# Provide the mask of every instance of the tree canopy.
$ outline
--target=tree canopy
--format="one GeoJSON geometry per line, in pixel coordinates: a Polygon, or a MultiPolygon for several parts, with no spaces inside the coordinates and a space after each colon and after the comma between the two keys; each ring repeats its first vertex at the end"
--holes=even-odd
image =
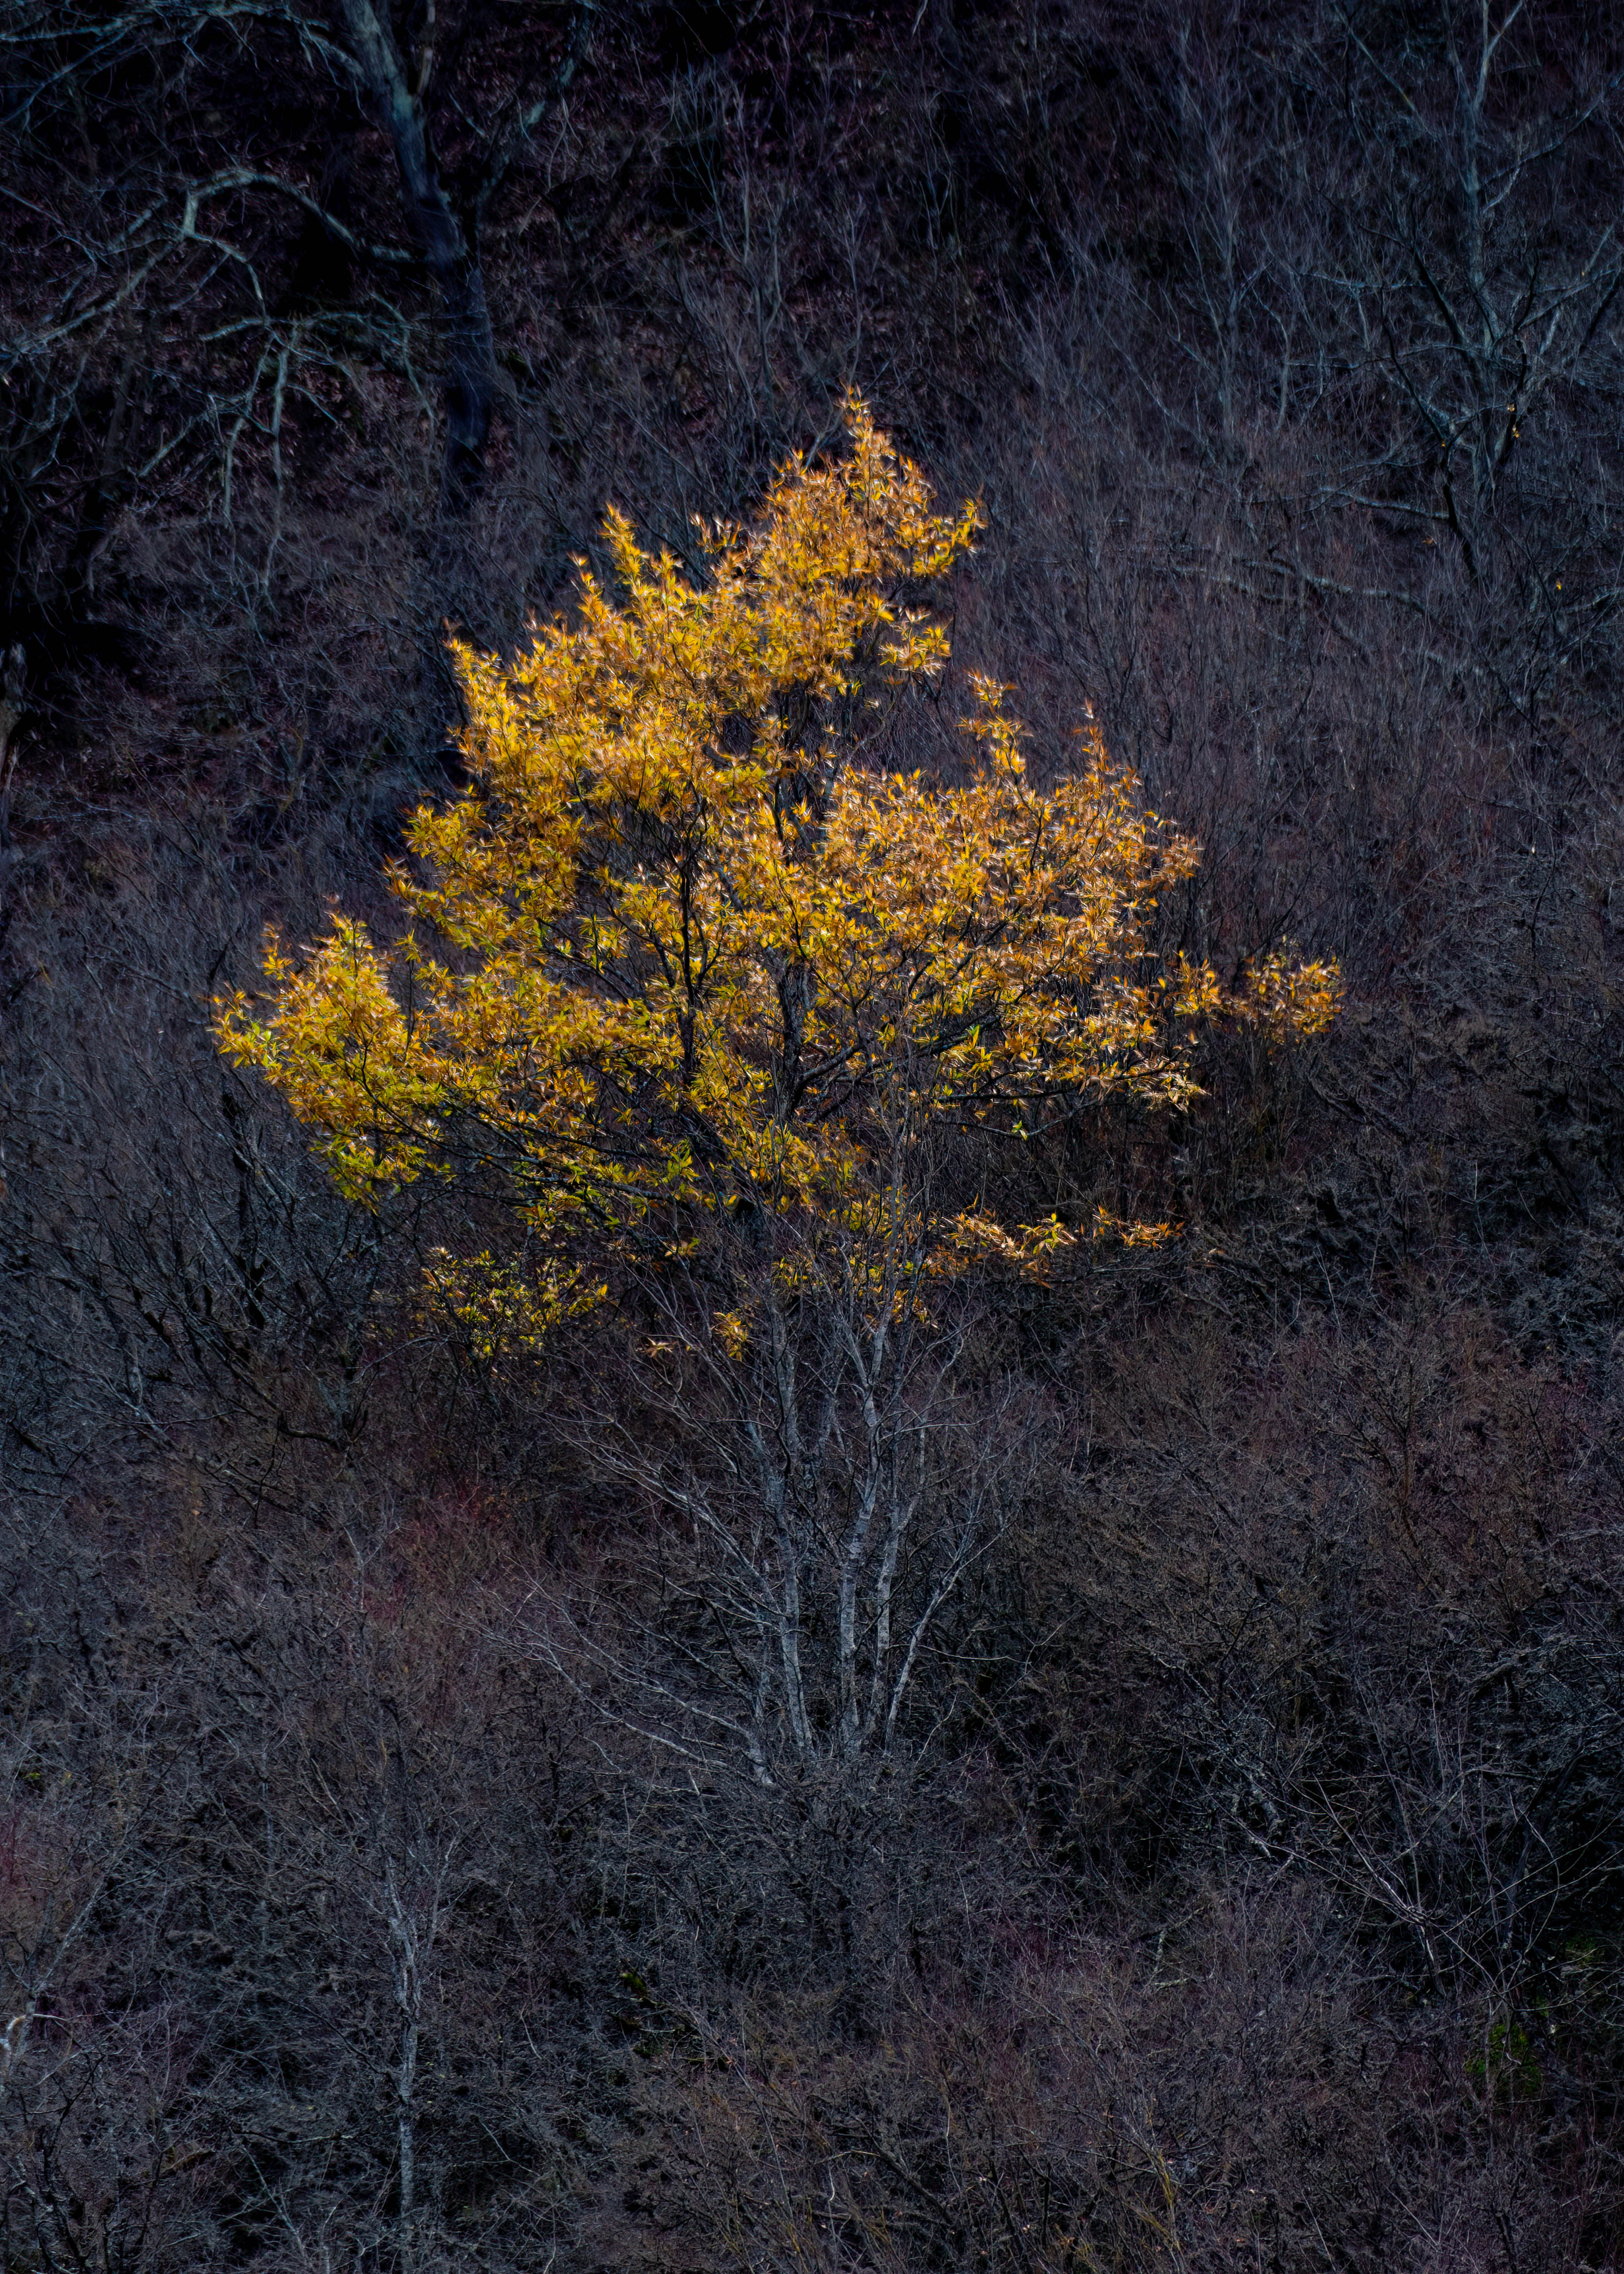
{"type": "MultiPolygon", "coordinates": [[[[942,672],[948,637],[913,601],[971,548],[979,509],[938,514],[926,483],[853,399],[840,460],[786,464],[751,524],[700,531],[701,576],[642,550],[622,516],[605,523],[618,596],[585,571],[576,617],[542,628],[514,662],[459,648],[469,784],[445,809],[418,808],[391,880],[408,921],[387,946],[345,914],[304,955],[272,940],[266,1003],[237,995],[218,1005],[222,1047],[280,1088],[350,1197],[373,1197],[427,1174],[495,1173],[541,1261],[508,1289],[538,1327],[583,1299],[573,1258],[586,1243],[630,1255],[669,1244],[683,1225],[739,1210],[815,1234],[874,1204],[923,1206],[909,1162],[933,1127],[983,1126],[1017,1133],[1109,1094],[1179,1107],[1196,1091],[1191,1058],[1202,1023],[1222,1013],[1283,1034],[1317,1032],[1334,1015],[1336,970],[1274,953],[1227,991],[1210,966],[1155,959],[1149,928],[1159,895],[1198,865],[1198,847],[1143,807],[1137,782],[1085,725],[1077,770],[1044,790],[1032,779],[1003,688],[977,679],[961,781],[885,770],[871,747],[888,698],[942,672]]],[[[1065,1225],[1005,1226],[973,1210],[938,1223],[921,1224],[936,1266],[981,1248],[1030,1258],[1071,1236],[1065,1225]]],[[[501,1268],[488,1255],[457,1267],[495,1285],[501,1268]]]]}

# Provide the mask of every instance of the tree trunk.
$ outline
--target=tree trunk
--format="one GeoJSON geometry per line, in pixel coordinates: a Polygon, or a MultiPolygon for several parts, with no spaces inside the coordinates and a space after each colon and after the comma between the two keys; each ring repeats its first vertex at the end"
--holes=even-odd
{"type": "Polygon", "coordinates": [[[342,15],[354,59],[380,122],[390,137],[412,233],[440,294],[445,325],[444,397],[447,429],[442,482],[442,507],[452,518],[465,516],[483,486],[489,436],[500,387],[493,338],[477,241],[458,214],[439,177],[432,150],[422,95],[427,65],[420,66],[415,86],[392,33],[370,0],[342,0],[342,15]]]}

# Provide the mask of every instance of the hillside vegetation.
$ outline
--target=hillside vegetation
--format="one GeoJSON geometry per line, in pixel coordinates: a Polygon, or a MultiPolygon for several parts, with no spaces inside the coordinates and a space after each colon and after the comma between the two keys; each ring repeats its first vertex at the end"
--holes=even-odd
{"type": "Polygon", "coordinates": [[[7,0],[0,14],[0,2267],[8,2274],[558,2270],[556,2274],[1553,2274],[1624,2268],[1624,22],[1601,0],[932,0],[845,11],[784,0],[7,0]]]}

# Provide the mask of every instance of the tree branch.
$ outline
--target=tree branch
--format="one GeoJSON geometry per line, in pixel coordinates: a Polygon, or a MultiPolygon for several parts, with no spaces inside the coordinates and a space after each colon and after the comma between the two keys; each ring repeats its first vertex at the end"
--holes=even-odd
{"type": "Polygon", "coordinates": [[[578,0],[565,50],[547,90],[522,114],[491,158],[476,191],[473,207],[475,231],[481,227],[488,205],[500,189],[517,158],[548,115],[564,97],[588,49],[599,0],[578,0]]]}

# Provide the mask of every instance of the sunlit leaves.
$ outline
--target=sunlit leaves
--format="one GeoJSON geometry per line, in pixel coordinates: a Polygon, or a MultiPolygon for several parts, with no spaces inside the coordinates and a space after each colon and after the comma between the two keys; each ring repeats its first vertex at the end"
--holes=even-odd
{"type": "MultiPolygon", "coordinates": [[[[477,1333],[526,1321],[525,1340],[582,1306],[591,1286],[568,1259],[586,1235],[628,1255],[670,1253],[681,1215],[748,1211],[829,1237],[906,1174],[911,1149],[943,1121],[1018,1127],[1111,1094],[1178,1107],[1194,1095],[1192,1051],[1200,1025],[1220,1013],[1257,1022],[1271,1037],[1319,1030],[1335,1012],[1335,971],[1274,955],[1227,996],[1207,968],[1158,968],[1147,950],[1156,898],[1195,868],[1197,848],[1143,809],[1135,782],[1086,727],[1077,772],[1044,792],[1033,786],[1002,688],[977,681],[966,779],[956,787],[878,770],[861,749],[876,698],[939,671],[947,640],[911,599],[966,553],[978,515],[937,516],[924,482],[852,402],[847,454],[838,465],[788,464],[751,526],[705,531],[703,579],[641,549],[619,516],[605,526],[619,587],[613,597],[586,574],[575,619],[543,627],[512,664],[461,649],[470,787],[444,810],[419,809],[394,882],[408,925],[387,950],[343,916],[303,959],[272,945],[267,1001],[220,1005],[222,1047],[278,1086],[352,1196],[461,1169],[498,1178],[532,1246],[562,1259],[520,1282],[491,1260],[437,1270],[446,1301],[477,1333]]],[[[996,1257],[1040,1269],[1080,1235],[1059,1224],[1011,1231],[974,1216],[934,1231],[939,1269],[996,1257]]],[[[733,1348],[736,1314],[721,1313],[717,1332],[733,1348]]]]}

